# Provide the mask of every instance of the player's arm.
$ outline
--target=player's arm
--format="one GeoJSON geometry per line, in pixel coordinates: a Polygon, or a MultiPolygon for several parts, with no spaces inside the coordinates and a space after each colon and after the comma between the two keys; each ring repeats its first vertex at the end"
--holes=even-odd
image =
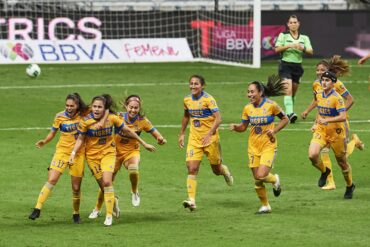
{"type": "Polygon", "coordinates": [[[36,142],[35,146],[38,148],[40,148],[44,146],[44,145],[48,143],[55,137],[57,130],[53,128],[54,129],[51,129],[47,136],[42,140],[38,140],[40,141],[36,142]]]}
{"type": "Polygon", "coordinates": [[[345,106],[347,112],[350,108],[351,108],[354,103],[354,99],[352,95],[349,93],[346,95],[342,97],[345,99],[345,104],[346,102],[345,106]]]}
{"type": "Polygon", "coordinates": [[[219,111],[215,111],[217,112],[213,112],[213,116],[215,117],[213,124],[208,133],[203,137],[202,144],[205,145],[209,144],[211,140],[212,136],[213,135],[214,135],[217,129],[221,123],[222,122],[221,115],[219,111]]]}
{"type": "Polygon", "coordinates": [[[247,130],[249,123],[249,121],[243,121],[239,124],[230,124],[229,129],[232,131],[239,132],[243,132],[247,130]]]}
{"type": "Polygon", "coordinates": [[[290,43],[291,44],[283,45],[275,47],[275,52],[277,53],[281,53],[285,51],[290,48],[293,48],[298,49],[299,45],[298,44],[294,44],[290,43]]]}
{"type": "Polygon", "coordinates": [[[81,133],[79,134],[74,147],[72,151],[68,162],[69,164],[73,164],[76,153],[79,151],[82,145],[85,141],[85,136],[86,138],[85,134],[81,134],[81,133]]]}
{"type": "Polygon", "coordinates": [[[178,143],[180,147],[180,148],[184,148],[184,137],[187,126],[190,119],[190,116],[187,110],[185,110],[184,113],[184,115],[182,119],[181,128],[178,137],[178,143]]]}
{"type": "Polygon", "coordinates": [[[153,152],[155,151],[155,147],[152,145],[147,143],[141,138],[133,131],[131,129],[124,125],[121,129],[120,131],[122,131],[124,135],[130,138],[135,139],[147,150],[151,152],[153,152]]]}
{"type": "Polygon", "coordinates": [[[310,105],[301,113],[301,115],[302,119],[306,119],[306,118],[311,111],[315,108],[317,107],[317,102],[315,98],[311,101],[310,105]]]}
{"type": "Polygon", "coordinates": [[[346,120],[346,111],[344,110],[340,112],[339,111],[339,115],[332,117],[320,118],[322,117],[318,118],[317,122],[320,124],[334,123],[337,122],[345,122],[346,120]]]}
{"type": "Polygon", "coordinates": [[[358,60],[358,64],[360,65],[365,63],[370,57],[370,53],[365,56],[358,60]]]}
{"type": "Polygon", "coordinates": [[[108,118],[110,111],[109,113],[109,109],[106,109],[104,113],[104,116],[97,122],[95,126],[99,129],[103,128],[105,123],[108,118]]]}
{"type": "Polygon", "coordinates": [[[272,143],[273,142],[275,141],[275,135],[289,123],[289,118],[282,112],[280,112],[280,113],[276,115],[280,119],[279,123],[275,126],[275,128],[270,130],[270,129],[266,131],[266,133],[269,137],[272,143]]]}
{"type": "Polygon", "coordinates": [[[151,133],[152,136],[156,139],[158,144],[161,145],[165,145],[163,144],[167,143],[167,141],[161,134],[157,129],[154,129],[151,133]]]}

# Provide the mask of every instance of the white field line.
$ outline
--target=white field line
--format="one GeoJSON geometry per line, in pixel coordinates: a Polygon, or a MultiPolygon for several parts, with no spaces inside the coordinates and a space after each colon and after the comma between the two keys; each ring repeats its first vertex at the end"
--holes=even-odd
{"type": "MultiPolygon", "coordinates": [[[[0,128],[0,131],[24,131],[43,130],[49,130],[52,128],[50,127],[16,127],[12,128],[0,128]]],[[[304,131],[311,131],[310,128],[291,128],[287,127],[289,128],[284,128],[283,131],[299,132],[304,131]]],[[[156,128],[179,128],[182,126],[177,124],[175,125],[155,125],[156,128]]],[[[354,120],[350,122],[350,124],[363,123],[370,123],[370,120],[354,120]]],[[[351,131],[356,132],[370,132],[370,128],[368,129],[351,129],[351,131]]],[[[229,124],[221,124],[220,129],[224,130],[229,128],[229,124]]],[[[295,123],[295,125],[300,124],[313,124],[313,122],[301,122],[299,123],[295,123]]]]}
{"type": "MultiPolygon", "coordinates": [[[[157,86],[155,87],[162,86],[186,86],[189,84],[185,82],[184,83],[176,82],[170,82],[168,83],[116,83],[118,84],[112,83],[86,84],[70,84],[48,85],[31,85],[9,86],[0,86],[0,90],[24,89],[54,89],[75,88],[91,88],[114,87],[152,87],[157,86]]],[[[214,85],[235,85],[248,84],[247,80],[242,82],[240,81],[238,82],[209,82],[209,84],[214,85]]],[[[365,84],[370,83],[366,80],[361,80],[357,81],[345,81],[345,84],[365,84]]],[[[314,81],[302,81],[301,83],[306,84],[310,84],[314,81]]]]}

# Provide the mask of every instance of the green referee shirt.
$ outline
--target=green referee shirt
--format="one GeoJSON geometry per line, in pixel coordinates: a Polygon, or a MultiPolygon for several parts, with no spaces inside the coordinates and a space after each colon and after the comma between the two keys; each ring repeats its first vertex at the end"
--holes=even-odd
{"type": "MultiPolygon", "coordinates": [[[[283,46],[294,43],[292,44],[298,43],[300,44],[307,49],[312,49],[312,48],[309,37],[305,35],[301,34],[299,34],[298,38],[294,39],[290,33],[291,32],[283,32],[285,33],[280,33],[277,40],[275,44],[275,47],[283,46]]],[[[297,49],[291,48],[288,49],[282,52],[282,60],[287,62],[296,63],[302,63],[302,61],[303,51],[297,49]]]]}

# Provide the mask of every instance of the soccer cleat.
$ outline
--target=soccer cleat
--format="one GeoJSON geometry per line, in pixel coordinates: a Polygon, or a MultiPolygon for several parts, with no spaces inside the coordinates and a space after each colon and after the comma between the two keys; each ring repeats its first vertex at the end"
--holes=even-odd
{"type": "Polygon", "coordinates": [[[196,209],[196,205],[194,201],[190,199],[186,199],[188,200],[184,200],[183,203],[184,208],[189,208],[190,211],[194,211],[196,209]]]}
{"type": "Polygon", "coordinates": [[[32,220],[36,220],[35,219],[40,217],[41,210],[36,208],[35,207],[31,213],[28,218],[32,220]]]}
{"type": "Polygon", "coordinates": [[[81,224],[81,219],[79,214],[73,214],[73,222],[76,224],[81,224]]]}
{"type": "Polygon", "coordinates": [[[336,186],[334,182],[328,182],[328,183],[320,189],[325,190],[335,190],[336,188],[336,186]]]}
{"type": "Polygon", "coordinates": [[[134,207],[138,207],[140,204],[140,197],[138,192],[134,193],[136,192],[132,192],[132,204],[134,207]]]}
{"type": "Polygon", "coordinates": [[[327,178],[331,171],[331,169],[327,167],[326,168],[325,172],[322,173],[319,179],[318,184],[319,187],[323,187],[326,183],[327,178]]]}
{"type": "Polygon", "coordinates": [[[117,218],[117,220],[120,216],[119,200],[118,197],[115,197],[113,208],[113,216],[117,218]]]}
{"type": "Polygon", "coordinates": [[[95,207],[91,213],[90,213],[89,217],[90,219],[94,219],[98,218],[101,214],[102,213],[98,210],[96,210],[95,207]]]}
{"type": "Polygon", "coordinates": [[[346,187],[346,190],[344,195],[344,199],[352,199],[354,190],[355,190],[355,185],[353,182],[352,185],[348,187],[346,187]]]}
{"type": "Polygon", "coordinates": [[[296,114],[294,113],[289,114],[287,115],[290,121],[290,123],[294,124],[298,118],[296,114]]]}
{"type": "Polygon", "coordinates": [[[105,219],[104,224],[106,226],[111,226],[113,221],[113,219],[112,215],[107,215],[105,219]]]}
{"type": "Polygon", "coordinates": [[[357,135],[358,134],[352,134],[352,140],[356,141],[355,142],[355,147],[359,149],[359,150],[363,150],[365,145],[359,138],[357,135]]]}
{"type": "Polygon", "coordinates": [[[269,204],[265,206],[264,205],[260,207],[260,208],[256,214],[266,214],[271,213],[272,210],[270,205],[269,204]]]}
{"type": "Polygon", "coordinates": [[[276,178],[276,182],[273,185],[273,193],[275,197],[277,197],[281,194],[281,190],[280,179],[278,174],[275,174],[276,178]]]}

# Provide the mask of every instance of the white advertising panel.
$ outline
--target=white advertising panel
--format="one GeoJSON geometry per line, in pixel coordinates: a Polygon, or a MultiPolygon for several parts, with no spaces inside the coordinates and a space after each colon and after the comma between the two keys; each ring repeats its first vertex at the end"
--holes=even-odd
{"type": "Polygon", "coordinates": [[[124,63],[147,62],[158,62],[191,61],[193,57],[186,38],[159,38],[157,39],[128,39],[106,40],[70,40],[72,41],[62,40],[53,41],[47,40],[0,40],[0,64],[41,63],[124,63]]]}

